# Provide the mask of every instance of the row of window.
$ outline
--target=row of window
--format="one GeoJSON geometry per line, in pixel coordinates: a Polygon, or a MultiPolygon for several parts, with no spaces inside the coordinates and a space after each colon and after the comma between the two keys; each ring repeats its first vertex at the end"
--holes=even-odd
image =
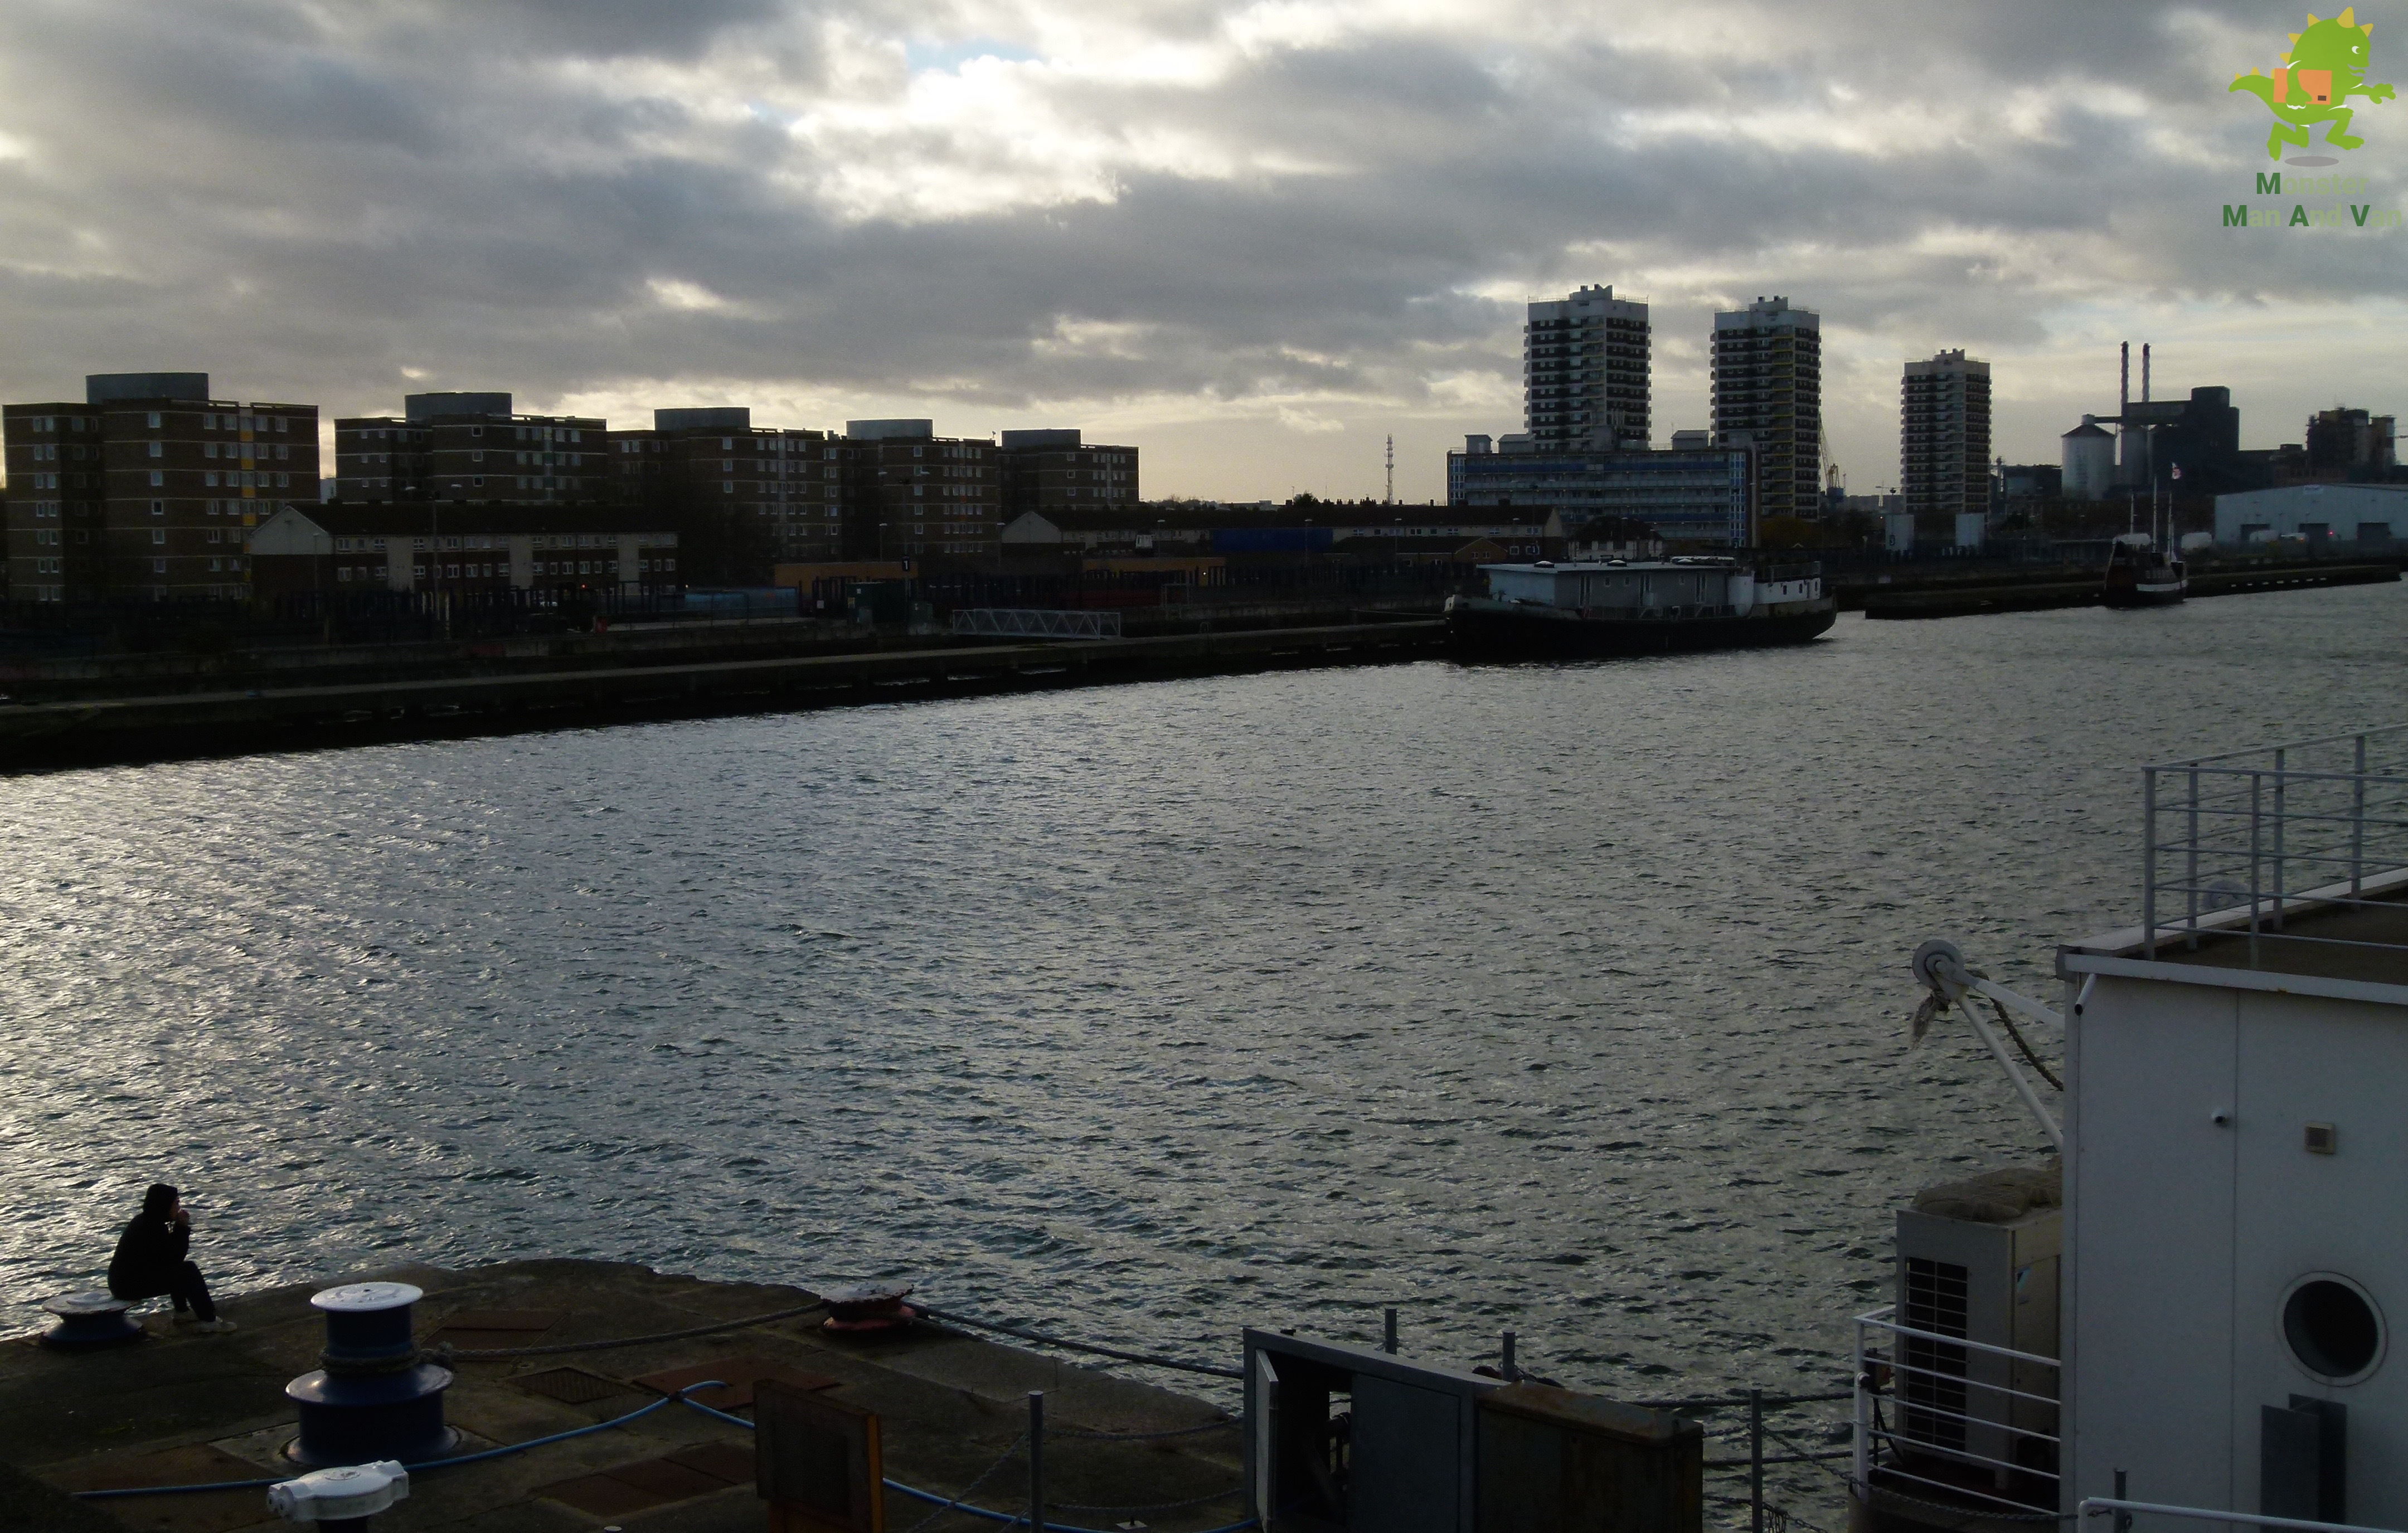
{"type": "MultiPolygon", "coordinates": [[[[531,571],[537,577],[607,576],[616,573],[617,562],[612,560],[560,561],[536,561],[531,571]]],[[[473,562],[437,565],[437,579],[500,579],[509,577],[509,563],[473,562]]],[[[337,581],[371,581],[378,578],[374,568],[345,566],[337,569],[337,581]]],[[[638,567],[641,572],[675,572],[675,559],[639,561],[638,567]]],[[[429,565],[413,565],[413,578],[422,580],[428,579],[429,565]]]]}
{"type": "MultiPolygon", "coordinates": [[[[513,427],[513,439],[525,441],[581,443],[581,428],[523,424],[513,427]]],[[[471,438],[481,438],[485,428],[481,425],[471,425],[468,429],[471,438]]]]}
{"type": "MultiPolygon", "coordinates": [[[[209,559],[209,570],[214,573],[239,573],[244,566],[240,557],[221,557],[209,559]]],[[[155,575],[167,573],[169,562],[166,557],[154,557],[151,561],[151,570],[155,575]]],[[[56,559],[36,562],[47,568],[37,569],[37,573],[59,573],[63,561],[56,559]]]]}
{"type": "MultiPolygon", "coordinates": [[[[554,477],[523,476],[494,476],[499,481],[506,482],[515,478],[515,488],[522,491],[562,491],[576,492],[588,481],[569,476],[554,477]]],[[[466,481],[455,480],[450,481],[452,491],[467,488],[484,489],[487,484],[487,475],[471,475],[466,481]]],[[[385,479],[377,481],[379,488],[390,488],[391,480],[385,479]]]]}
{"type": "MultiPolygon", "coordinates": [[[[200,414],[200,427],[206,431],[231,431],[280,434],[289,434],[294,422],[293,417],[257,415],[246,412],[209,412],[200,414]]],[[[44,416],[31,418],[31,431],[36,434],[57,434],[62,430],[61,422],[64,420],[68,431],[82,433],[98,429],[98,418],[82,416],[66,417],[44,416]]],[[[163,429],[165,411],[146,411],[147,429],[163,429]]]]}
{"type": "MultiPolygon", "coordinates": [[[[531,537],[529,546],[537,550],[605,549],[616,546],[616,537],[607,535],[554,535],[531,537]]],[[[506,550],[509,544],[506,536],[461,536],[440,537],[442,550],[506,550]]],[[[338,552],[383,551],[389,546],[386,537],[337,537],[334,544],[338,552]]],[[[637,537],[639,544],[662,543],[674,545],[675,534],[645,535],[637,537]]],[[[430,546],[430,538],[422,537],[410,539],[412,550],[426,551],[430,546]]]]}
{"type": "MultiPolygon", "coordinates": [[[[809,453],[815,444],[809,439],[764,433],[746,439],[752,451],[781,454],[792,453],[801,455],[809,453]]],[[[622,453],[666,451],[669,443],[664,439],[648,438],[624,438],[618,443],[622,453]]],[[[719,442],[719,451],[731,452],[737,449],[738,438],[724,436],[719,442]]],[[[836,447],[827,447],[823,450],[829,460],[838,456],[836,447]]]]}
{"type": "MultiPolygon", "coordinates": [[[[201,417],[201,429],[280,434],[289,433],[293,423],[291,418],[280,416],[263,416],[247,413],[229,413],[205,412],[201,417]]],[[[162,425],[162,413],[153,411],[149,413],[148,425],[154,430],[162,425]]]]}

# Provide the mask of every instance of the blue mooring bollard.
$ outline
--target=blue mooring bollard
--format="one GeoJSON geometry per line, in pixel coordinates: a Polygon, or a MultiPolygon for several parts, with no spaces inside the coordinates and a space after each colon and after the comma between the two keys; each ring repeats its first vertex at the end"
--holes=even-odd
{"type": "Polygon", "coordinates": [[[44,1346],[69,1352],[99,1350],[145,1340],[146,1329],[127,1314],[131,1301],[118,1299],[105,1291],[65,1294],[43,1302],[41,1308],[57,1318],[57,1323],[39,1338],[44,1346]]]}
{"type": "Polygon", "coordinates": [[[376,1461],[425,1462],[454,1451],[459,1436],[443,1422],[443,1397],[453,1377],[449,1369],[422,1361],[414,1340],[411,1307],[424,1296],[416,1286],[392,1282],[363,1282],[322,1291],[310,1301],[326,1315],[327,1338],[320,1369],[293,1379],[284,1391],[299,1409],[300,1435],[285,1453],[296,1462],[313,1468],[358,1465],[376,1461]]]}

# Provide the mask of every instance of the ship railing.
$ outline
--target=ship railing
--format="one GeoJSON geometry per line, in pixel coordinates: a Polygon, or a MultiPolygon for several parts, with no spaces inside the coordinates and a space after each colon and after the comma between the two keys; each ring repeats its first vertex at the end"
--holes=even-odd
{"type": "Polygon", "coordinates": [[[1856,1316],[1853,1454],[1855,1484],[1860,1497],[1881,1488],[1975,1512],[1996,1507],[2020,1513],[2058,1505],[2060,1442],[2056,1431],[2060,1375],[2059,1360],[1898,1323],[1894,1304],[1856,1316]]]}
{"type": "Polygon", "coordinates": [[[961,609],[953,613],[953,633],[964,636],[1093,639],[1116,638],[1122,636],[1122,617],[1117,610],[1057,610],[1010,609],[961,609]]]}
{"type": "Polygon", "coordinates": [[[2084,1518],[2114,1516],[2116,1528],[2128,1528],[2135,1513],[2222,1525],[2233,1525],[2296,1533],[2396,1533],[2390,1529],[2312,1519],[2294,1518],[2141,1501],[2120,1497],[2084,1497],[2076,1511],[2084,1518]]]}
{"type": "Polygon", "coordinates": [[[2244,935],[2254,967],[2262,944],[2286,944],[2295,953],[2314,948],[2402,949],[2408,924],[2297,931],[2287,924],[2311,910],[2400,910],[2408,887],[2408,724],[2386,727],[2144,767],[2143,953],[2153,959],[2160,943],[2178,941],[2195,950],[2203,937],[2244,935]]]}

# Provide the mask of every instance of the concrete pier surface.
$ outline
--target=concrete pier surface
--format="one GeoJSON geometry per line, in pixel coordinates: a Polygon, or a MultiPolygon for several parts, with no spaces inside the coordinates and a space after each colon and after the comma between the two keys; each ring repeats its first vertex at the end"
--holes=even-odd
{"type": "MultiPolygon", "coordinates": [[[[325,1328],[309,1295],[365,1275],[418,1285],[417,1340],[456,1373],[445,1407],[465,1453],[528,1440],[624,1415],[690,1381],[727,1378],[735,1393],[701,1392],[702,1402],[749,1416],[752,1380],[781,1379],[880,1415],[886,1478],[951,1497],[985,1476],[969,1501],[1001,1512],[1025,1512],[1027,1393],[1045,1392],[1044,1480],[1052,1522],[1105,1529],[1136,1520],[1162,1533],[1188,1533],[1240,1521],[1240,1431],[1217,1405],[1154,1385],[972,1337],[925,1321],[898,1333],[849,1338],[822,1330],[824,1311],[684,1340],[504,1358],[443,1357],[442,1352],[547,1348],[690,1329],[810,1304],[815,1296],[788,1286],[707,1282],[605,1262],[538,1259],[461,1271],[410,1266],[233,1297],[220,1307],[240,1328],[230,1335],[178,1335],[162,1299],[146,1308],[147,1341],[96,1354],[60,1354],[25,1339],[0,1348],[0,1526],[78,1533],[119,1527],[188,1533],[280,1527],[260,1488],[70,1503],[61,1491],[291,1477],[303,1472],[280,1455],[297,1430],[285,1383],[316,1368],[325,1328]],[[1182,1434],[1132,1441],[1082,1434],[1182,1434]]],[[[574,1533],[613,1526],[631,1533],[758,1533],[767,1514],[754,1489],[752,1432],[673,1403],[624,1426],[459,1469],[414,1468],[408,1499],[371,1519],[374,1532],[574,1533]]],[[[938,1508],[888,1491],[888,1527],[910,1528],[938,1508]]],[[[939,1530],[973,1528],[980,1520],[952,1512],[939,1530]]]]}

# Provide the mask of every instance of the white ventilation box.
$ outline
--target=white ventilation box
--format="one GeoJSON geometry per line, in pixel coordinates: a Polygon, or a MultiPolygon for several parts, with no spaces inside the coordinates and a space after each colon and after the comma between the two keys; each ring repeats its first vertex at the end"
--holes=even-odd
{"type": "Polygon", "coordinates": [[[1952,1464],[1951,1479],[1967,1479],[2003,1490],[2011,1487],[2020,1471],[2054,1472],[2057,1394],[2061,1209],[1948,1197],[1944,1187],[1918,1197],[1920,1207],[1898,1211],[1896,1324],[1919,1335],[1900,1335],[1896,1349],[1897,1436],[1902,1450],[1952,1464]],[[1981,1348],[1999,1348],[2047,1362],[2007,1357],[1981,1348]]]}

